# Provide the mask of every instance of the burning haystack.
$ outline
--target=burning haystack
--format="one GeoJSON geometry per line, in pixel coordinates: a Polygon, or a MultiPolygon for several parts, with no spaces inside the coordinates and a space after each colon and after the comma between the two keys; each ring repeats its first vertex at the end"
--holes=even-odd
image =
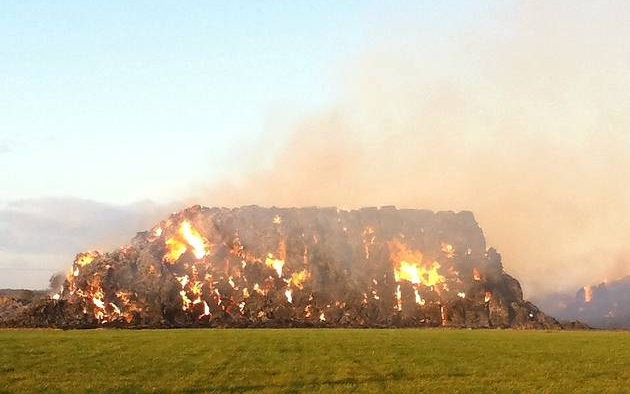
{"type": "Polygon", "coordinates": [[[523,299],[519,282],[504,272],[500,256],[493,248],[487,249],[483,233],[470,212],[437,212],[382,207],[347,211],[334,208],[265,208],[250,206],[233,209],[194,206],[170,217],[149,231],[137,234],[130,245],[109,253],[88,252],[77,255],[67,279],[58,294],[30,306],[20,317],[4,323],[15,326],[89,327],[106,326],[129,327],[424,327],[484,327],[561,328],[560,324],[523,299]]]}

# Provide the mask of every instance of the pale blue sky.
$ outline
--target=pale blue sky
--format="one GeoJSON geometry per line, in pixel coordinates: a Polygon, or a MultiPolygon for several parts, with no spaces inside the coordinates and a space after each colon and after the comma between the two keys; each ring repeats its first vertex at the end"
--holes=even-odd
{"type": "Polygon", "coordinates": [[[229,1],[179,3],[156,1],[123,2],[43,1],[1,2],[0,11],[0,164],[4,169],[0,176],[0,201],[47,196],[75,196],[122,204],[149,198],[162,202],[177,197],[177,188],[186,188],[195,182],[221,177],[225,160],[239,145],[256,139],[270,123],[269,118],[278,111],[308,112],[327,105],[334,97],[330,73],[354,50],[361,47],[377,2],[363,0],[343,1],[229,1]]]}
{"type": "Polygon", "coordinates": [[[301,115],[332,105],[337,97],[338,69],[376,41],[405,40],[405,31],[396,27],[413,25],[432,34],[444,36],[449,26],[464,26],[485,10],[484,2],[464,1],[401,3],[390,9],[386,2],[373,0],[281,1],[219,1],[199,2],[137,1],[131,2],[27,1],[1,2],[0,7],[0,164],[5,170],[0,173],[0,203],[18,199],[51,196],[73,196],[120,204],[145,199],[164,201],[177,199],[178,191],[225,176],[227,158],[241,145],[254,142],[265,131],[272,136],[276,130],[268,130],[301,115]]]}
{"type": "Polygon", "coordinates": [[[488,5],[484,1],[388,2],[374,0],[173,2],[167,1],[102,2],[90,1],[22,1],[0,2],[0,166],[6,169],[0,173],[0,203],[26,198],[72,196],[120,204],[147,199],[163,202],[179,198],[177,193],[201,182],[207,183],[225,176],[227,159],[243,144],[255,143],[265,131],[265,138],[282,133],[281,126],[295,118],[334,105],[340,84],[340,70],[358,54],[370,50],[374,45],[405,40],[409,25],[427,34],[448,38],[451,27],[461,28],[480,19],[488,5]]]}

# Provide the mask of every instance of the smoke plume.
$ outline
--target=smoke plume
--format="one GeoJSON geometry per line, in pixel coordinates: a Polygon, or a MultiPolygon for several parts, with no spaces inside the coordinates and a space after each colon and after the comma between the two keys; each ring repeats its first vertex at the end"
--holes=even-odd
{"type": "Polygon", "coordinates": [[[426,33],[424,26],[410,23],[391,26],[375,23],[380,32],[369,36],[370,48],[359,48],[355,57],[339,73],[344,89],[337,106],[323,113],[308,116],[294,126],[281,150],[269,152],[260,140],[238,153],[235,163],[256,163],[251,170],[229,174],[230,178],[193,194],[192,202],[229,206],[252,204],[284,206],[334,205],[347,208],[384,205],[439,210],[473,210],[490,243],[503,253],[506,270],[522,280],[526,294],[569,288],[630,272],[627,243],[630,234],[630,162],[630,24],[630,5],[621,1],[562,1],[554,2],[532,1],[495,4],[469,22],[445,27],[441,34],[426,33]]]}

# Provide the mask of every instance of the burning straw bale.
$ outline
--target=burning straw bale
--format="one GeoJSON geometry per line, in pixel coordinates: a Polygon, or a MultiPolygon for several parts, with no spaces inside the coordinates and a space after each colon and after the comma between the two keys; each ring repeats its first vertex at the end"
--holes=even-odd
{"type": "Polygon", "coordinates": [[[148,231],[139,233],[129,245],[110,253],[86,252],[78,255],[59,293],[30,307],[6,324],[22,326],[85,327],[109,326],[134,327],[482,327],[561,328],[560,324],[523,299],[519,282],[504,272],[500,254],[487,246],[481,230],[470,212],[436,212],[385,207],[347,211],[334,208],[265,208],[250,206],[233,209],[194,206],[171,216],[148,231]]]}

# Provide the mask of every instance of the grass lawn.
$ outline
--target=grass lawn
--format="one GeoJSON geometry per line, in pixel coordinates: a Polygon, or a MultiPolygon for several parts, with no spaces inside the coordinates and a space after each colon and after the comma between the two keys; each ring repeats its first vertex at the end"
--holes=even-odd
{"type": "Polygon", "coordinates": [[[382,330],[306,329],[265,330],[225,329],[124,331],[124,330],[57,331],[53,330],[0,330],[0,393],[336,393],[594,393],[630,393],[630,332],[563,332],[438,330],[394,329],[382,330]]]}

